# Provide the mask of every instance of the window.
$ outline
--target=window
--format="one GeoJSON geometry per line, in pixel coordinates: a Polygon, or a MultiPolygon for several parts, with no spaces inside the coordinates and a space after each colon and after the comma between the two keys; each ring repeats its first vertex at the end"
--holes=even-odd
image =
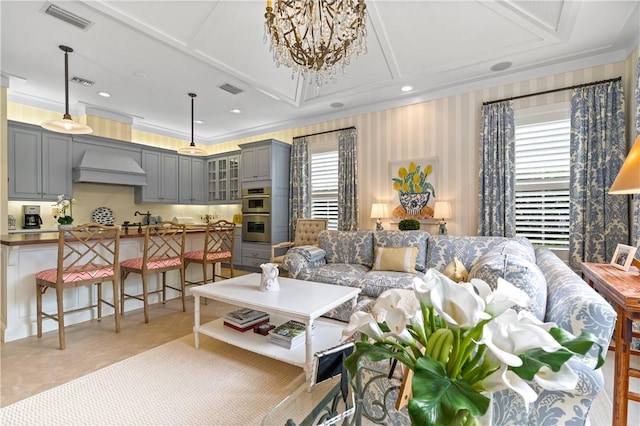
{"type": "Polygon", "coordinates": [[[328,138],[313,141],[309,143],[310,166],[310,175],[311,187],[310,191],[311,205],[311,218],[318,219],[328,219],[328,229],[338,230],[338,161],[337,138],[334,134],[334,138],[328,138]]]}
{"type": "Polygon", "coordinates": [[[569,237],[569,196],[570,133],[569,106],[561,107],[556,106],[531,111],[527,110],[517,113],[516,122],[516,235],[528,238],[534,245],[547,247],[553,250],[563,259],[568,259],[569,237]]]}

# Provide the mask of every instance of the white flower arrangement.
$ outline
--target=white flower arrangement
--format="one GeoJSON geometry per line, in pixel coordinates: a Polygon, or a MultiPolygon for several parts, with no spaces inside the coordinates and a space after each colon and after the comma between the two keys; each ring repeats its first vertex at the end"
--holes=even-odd
{"type": "Polygon", "coordinates": [[[553,323],[544,323],[526,311],[515,312],[514,306],[526,307],[529,302],[529,295],[499,277],[495,291],[484,281],[473,279],[469,282],[456,283],[434,269],[429,269],[423,278],[414,278],[414,293],[420,304],[420,310],[412,314],[397,306],[401,296],[397,291],[391,291],[376,301],[373,312],[385,318],[380,323],[369,312],[354,312],[343,334],[347,338],[359,332],[361,337],[354,352],[344,363],[353,378],[362,358],[377,361],[394,358],[413,370],[412,395],[407,408],[414,425],[472,424],[489,409],[490,399],[484,394],[509,388],[518,393],[527,406],[539,397],[529,383],[533,382],[547,390],[572,390],[577,385],[578,375],[565,363],[575,354],[585,355],[595,344],[599,349],[597,368],[604,364],[602,343],[591,333],[582,333],[578,338],[553,323]]]}
{"type": "Polygon", "coordinates": [[[58,201],[52,205],[52,211],[54,216],[59,224],[72,224],[74,220],[72,216],[72,206],[77,203],[76,198],[65,199],[65,194],[60,194],[62,195],[58,195],[58,201]],[[68,214],[66,213],[68,208],[68,214]]]}

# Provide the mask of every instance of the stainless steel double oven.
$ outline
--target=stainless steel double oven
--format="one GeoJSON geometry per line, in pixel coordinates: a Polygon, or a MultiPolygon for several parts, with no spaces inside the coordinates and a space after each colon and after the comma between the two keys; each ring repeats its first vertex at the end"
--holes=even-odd
{"type": "Polygon", "coordinates": [[[271,243],[271,187],[256,187],[254,188],[243,188],[242,193],[242,204],[243,224],[242,237],[243,241],[252,242],[271,243]]]}

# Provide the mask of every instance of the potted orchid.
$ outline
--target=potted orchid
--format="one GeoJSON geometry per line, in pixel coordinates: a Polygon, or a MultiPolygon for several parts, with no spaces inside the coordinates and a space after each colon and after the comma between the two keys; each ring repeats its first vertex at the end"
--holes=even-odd
{"type": "Polygon", "coordinates": [[[544,389],[555,390],[574,390],[579,376],[565,363],[575,354],[585,355],[595,344],[599,349],[596,369],[604,364],[602,345],[594,335],[586,332],[576,337],[552,323],[543,323],[525,310],[515,311],[514,306],[525,307],[530,300],[526,293],[499,277],[495,291],[484,281],[473,279],[467,283],[456,283],[434,269],[429,269],[423,278],[414,277],[414,293],[420,303],[420,310],[412,314],[399,307],[400,293],[394,290],[380,297],[374,305],[373,313],[385,318],[379,323],[370,312],[355,312],[342,335],[349,336],[359,332],[361,337],[354,352],[344,363],[351,376],[355,376],[361,360],[381,361],[387,359],[396,359],[413,372],[411,383],[412,396],[408,404],[408,413],[413,425],[471,425],[489,410],[491,392],[509,388],[518,393],[527,405],[536,400],[538,395],[527,382],[533,381],[544,389]]]}
{"type": "Polygon", "coordinates": [[[57,222],[61,225],[70,225],[73,223],[72,210],[72,206],[77,203],[76,198],[65,199],[65,194],[60,194],[62,195],[58,195],[58,200],[52,207],[52,211],[55,218],[57,218],[57,222]]]}

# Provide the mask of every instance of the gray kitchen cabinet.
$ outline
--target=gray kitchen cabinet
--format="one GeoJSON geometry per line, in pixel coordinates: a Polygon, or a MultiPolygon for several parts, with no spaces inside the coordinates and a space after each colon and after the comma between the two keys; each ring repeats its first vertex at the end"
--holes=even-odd
{"type": "Polygon", "coordinates": [[[205,159],[185,156],[179,156],[178,173],[178,192],[180,204],[198,204],[202,205],[207,204],[205,189],[205,174],[204,170],[205,164],[205,159]]]}
{"type": "Polygon", "coordinates": [[[270,262],[271,252],[271,243],[257,243],[244,241],[242,244],[242,267],[259,268],[261,264],[270,262]]]}
{"type": "Polygon", "coordinates": [[[223,155],[218,155],[207,160],[208,192],[208,201],[213,204],[237,204],[241,202],[240,173],[240,155],[238,151],[233,153],[226,153],[223,155]]]}
{"type": "Polygon", "coordinates": [[[243,244],[242,239],[242,228],[241,224],[236,226],[234,237],[233,260],[234,266],[242,266],[242,248],[243,244]]]}
{"type": "Polygon", "coordinates": [[[241,147],[242,159],[242,181],[245,182],[265,180],[271,179],[271,146],[270,141],[262,141],[256,143],[246,144],[241,147]]]}
{"type": "Polygon", "coordinates": [[[135,187],[135,203],[161,203],[174,204],[178,203],[178,155],[169,152],[165,152],[158,150],[142,150],[142,166],[147,176],[147,186],[135,187]]]}
{"type": "Polygon", "coordinates": [[[72,145],[70,136],[46,131],[36,126],[12,122],[8,122],[8,199],[13,200],[30,200],[53,201],[57,200],[58,195],[65,194],[72,197],[72,145]]]}

